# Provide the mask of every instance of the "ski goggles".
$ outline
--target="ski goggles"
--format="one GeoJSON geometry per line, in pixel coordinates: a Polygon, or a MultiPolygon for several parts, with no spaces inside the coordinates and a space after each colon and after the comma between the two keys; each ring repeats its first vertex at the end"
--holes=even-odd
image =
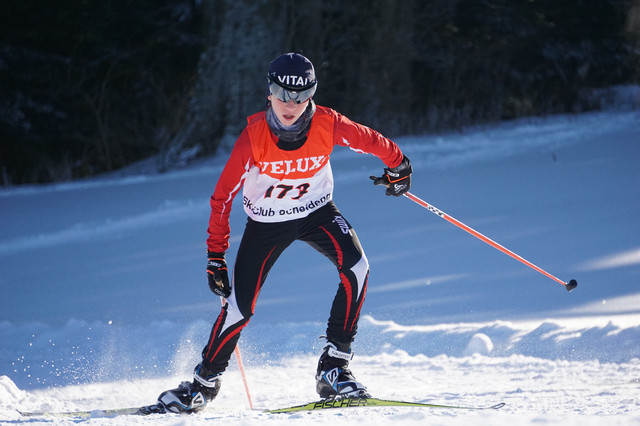
{"type": "Polygon", "coordinates": [[[314,94],[316,90],[317,84],[313,84],[311,87],[304,90],[299,91],[295,91],[286,89],[274,82],[270,80],[268,85],[270,93],[278,99],[283,102],[287,102],[293,100],[296,104],[300,104],[310,99],[314,94]]]}

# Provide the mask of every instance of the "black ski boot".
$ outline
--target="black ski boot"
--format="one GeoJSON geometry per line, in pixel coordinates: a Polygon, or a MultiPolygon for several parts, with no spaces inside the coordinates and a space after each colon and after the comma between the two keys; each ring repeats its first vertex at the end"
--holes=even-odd
{"type": "Polygon", "coordinates": [[[216,397],[219,391],[221,383],[221,373],[213,374],[209,374],[204,366],[200,364],[194,369],[194,378],[193,382],[182,382],[177,388],[163,392],[158,398],[158,404],[154,407],[164,408],[164,412],[183,413],[194,413],[201,410],[211,401],[216,397]]]}
{"type": "Polygon", "coordinates": [[[353,356],[350,350],[350,344],[339,344],[329,341],[324,348],[318,364],[316,376],[316,390],[322,399],[361,398],[369,398],[370,396],[364,386],[356,380],[351,372],[347,367],[353,356]]]}

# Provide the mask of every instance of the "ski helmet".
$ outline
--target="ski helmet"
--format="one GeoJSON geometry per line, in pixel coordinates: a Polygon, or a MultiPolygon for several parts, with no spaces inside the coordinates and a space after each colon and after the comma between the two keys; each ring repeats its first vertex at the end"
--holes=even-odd
{"type": "Polygon", "coordinates": [[[279,56],[269,64],[268,81],[268,92],[284,102],[293,100],[297,103],[305,102],[315,94],[317,82],[313,65],[310,60],[298,53],[288,53],[279,56]]]}

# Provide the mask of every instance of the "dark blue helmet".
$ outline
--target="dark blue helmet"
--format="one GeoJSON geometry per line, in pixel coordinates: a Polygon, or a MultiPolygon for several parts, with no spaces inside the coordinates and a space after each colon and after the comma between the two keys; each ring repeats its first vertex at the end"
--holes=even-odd
{"type": "Polygon", "coordinates": [[[279,56],[270,63],[268,75],[268,85],[269,93],[284,101],[293,100],[298,103],[302,103],[311,98],[314,94],[317,86],[317,82],[313,65],[305,56],[297,53],[288,53],[279,56]]]}

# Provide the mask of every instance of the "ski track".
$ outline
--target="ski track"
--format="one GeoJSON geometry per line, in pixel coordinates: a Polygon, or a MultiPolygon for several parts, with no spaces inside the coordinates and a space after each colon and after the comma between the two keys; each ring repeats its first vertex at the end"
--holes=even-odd
{"type": "MultiPolygon", "coordinates": [[[[119,417],[115,419],[93,418],[85,422],[92,424],[203,424],[219,420],[231,425],[254,424],[311,424],[364,422],[368,424],[462,424],[467,421],[476,424],[636,424],[640,419],[640,403],[636,397],[639,386],[639,360],[623,363],[577,362],[541,359],[517,355],[506,357],[469,356],[463,357],[409,355],[401,350],[377,356],[360,356],[352,365],[361,380],[365,380],[372,393],[394,399],[408,399],[431,403],[483,405],[505,402],[506,406],[497,411],[467,412],[461,410],[409,408],[379,408],[287,414],[268,414],[250,410],[237,369],[233,366],[225,377],[222,391],[213,406],[198,414],[186,416],[119,417]]],[[[0,379],[0,393],[3,401],[10,400],[24,410],[89,410],[122,406],[122,395],[129,395],[128,401],[132,406],[145,404],[156,396],[154,390],[174,386],[180,377],[79,385],[27,392],[18,390],[7,378],[0,379]]],[[[267,368],[247,368],[255,410],[294,405],[314,400],[312,366],[316,360],[316,356],[299,356],[279,364],[275,363],[267,368]],[[273,382],[287,384],[275,394],[272,390],[273,382]]],[[[79,421],[71,419],[23,418],[4,402],[0,406],[0,412],[7,421],[15,422],[72,424],[79,421]]]]}

